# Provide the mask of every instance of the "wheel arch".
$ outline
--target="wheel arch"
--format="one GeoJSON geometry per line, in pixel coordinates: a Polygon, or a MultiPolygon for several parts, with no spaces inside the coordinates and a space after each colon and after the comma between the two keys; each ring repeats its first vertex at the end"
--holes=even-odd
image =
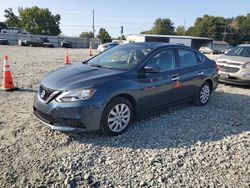
{"type": "Polygon", "coordinates": [[[135,99],[132,95],[124,93],[123,94],[119,94],[114,96],[109,100],[107,104],[109,103],[114,99],[118,97],[124,98],[128,100],[131,104],[133,108],[134,118],[136,115],[137,109],[136,111],[137,107],[137,103],[135,99]]]}
{"type": "Polygon", "coordinates": [[[214,84],[212,80],[211,79],[207,79],[203,82],[208,82],[211,88],[210,87],[211,91],[213,91],[213,88],[214,84]]]}

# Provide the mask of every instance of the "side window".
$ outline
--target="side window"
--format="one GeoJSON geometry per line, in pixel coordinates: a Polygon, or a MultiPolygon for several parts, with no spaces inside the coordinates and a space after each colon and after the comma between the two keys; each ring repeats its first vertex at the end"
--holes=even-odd
{"type": "Polygon", "coordinates": [[[163,72],[169,70],[174,69],[176,65],[176,62],[174,50],[166,50],[162,51],[153,56],[147,63],[147,65],[158,66],[160,67],[160,71],[163,72]]]}
{"type": "Polygon", "coordinates": [[[195,52],[191,51],[192,50],[182,49],[178,49],[179,59],[180,63],[180,67],[186,67],[196,65],[198,64],[197,56],[196,56],[195,52]]]}

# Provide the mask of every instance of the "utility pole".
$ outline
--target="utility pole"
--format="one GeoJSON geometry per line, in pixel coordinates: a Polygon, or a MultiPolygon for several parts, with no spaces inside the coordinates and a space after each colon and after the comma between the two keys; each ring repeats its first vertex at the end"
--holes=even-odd
{"type": "Polygon", "coordinates": [[[226,33],[228,21],[226,18],[226,22],[225,26],[223,34],[222,32],[223,36],[223,41],[225,41],[225,38],[227,33],[226,33]]]}
{"type": "Polygon", "coordinates": [[[94,23],[95,25],[94,21],[95,17],[94,16],[95,16],[94,11],[93,9],[93,20],[92,19],[93,25],[92,26],[94,38],[95,36],[95,26],[94,23]]]}

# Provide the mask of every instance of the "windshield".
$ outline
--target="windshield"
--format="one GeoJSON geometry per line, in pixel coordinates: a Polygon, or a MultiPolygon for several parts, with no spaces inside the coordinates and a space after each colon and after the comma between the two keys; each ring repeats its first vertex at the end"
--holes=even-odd
{"type": "Polygon", "coordinates": [[[250,57],[250,47],[242,47],[238,46],[240,47],[236,47],[232,49],[229,51],[228,52],[226,55],[233,56],[239,56],[250,57]]]}
{"type": "Polygon", "coordinates": [[[126,46],[120,45],[119,45],[104,52],[90,60],[86,63],[89,65],[98,67],[103,68],[118,69],[127,70],[131,68],[140,62],[151,50],[150,48],[134,46],[124,45],[126,46]]]}

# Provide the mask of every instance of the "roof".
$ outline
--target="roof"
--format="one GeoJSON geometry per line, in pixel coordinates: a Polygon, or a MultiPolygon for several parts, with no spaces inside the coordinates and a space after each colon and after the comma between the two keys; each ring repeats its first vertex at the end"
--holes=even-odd
{"type": "Polygon", "coordinates": [[[218,45],[228,45],[230,44],[224,41],[213,41],[213,44],[218,45]]]}
{"type": "Polygon", "coordinates": [[[237,46],[244,47],[250,47],[250,44],[241,44],[237,46]]]}
{"type": "Polygon", "coordinates": [[[129,34],[128,36],[134,35],[144,37],[148,37],[146,36],[151,37],[159,37],[170,38],[174,38],[189,39],[193,39],[208,40],[214,40],[211,38],[199,37],[189,36],[185,36],[169,35],[161,35],[145,34],[129,34]]]}

